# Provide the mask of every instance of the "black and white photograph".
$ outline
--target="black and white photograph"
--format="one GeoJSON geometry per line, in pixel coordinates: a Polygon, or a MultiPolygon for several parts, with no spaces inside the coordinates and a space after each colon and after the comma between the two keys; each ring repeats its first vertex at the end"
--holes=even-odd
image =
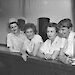
{"type": "Polygon", "coordinates": [[[0,0],[0,75],[75,75],[75,0],[0,0]]]}

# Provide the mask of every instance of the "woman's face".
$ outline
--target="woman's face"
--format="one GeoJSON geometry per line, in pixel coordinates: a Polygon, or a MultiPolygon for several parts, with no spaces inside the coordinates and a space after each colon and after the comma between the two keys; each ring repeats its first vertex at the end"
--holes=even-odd
{"type": "Polygon", "coordinates": [[[61,35],[61,37],[66,38],[69,36],[70,31],[71,30],[66,27],[61,27],[63,28],[60,28],[59,32],[61,35]]]}
{"type": "Polygon", "coordinates": [[[32,28],[28,28],[25,33],[26,33],[27,38],[30,40],[34,37],[34,33],[35,34],[32,28]]]}
{"type": "Polygon", "coordinates": [[[57,35],[55,27],[47,27],[47,37],[51,40],[53,40],[56,36],[57,35]]]}
{"type": "Polygon", "coordinates": [[[11,24],[10,23],[10,28],[12,32],[13,34],[14,32],[14,34],[18,32],[19,29],[18,28],[17,24],[15,23],[11,24]]]}

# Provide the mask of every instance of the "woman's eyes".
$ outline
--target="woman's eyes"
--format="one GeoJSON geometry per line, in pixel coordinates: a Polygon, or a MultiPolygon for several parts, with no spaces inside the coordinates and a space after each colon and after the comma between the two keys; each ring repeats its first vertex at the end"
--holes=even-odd
{"type": "Polygon", "coordinates": [[[28,33],[33,33],[33,31],[27,31],[29,32],[25,32],[28,33]]]}
{"type": "Polygon", "coordinates": [[[11,29],[16,27],[18,26],[13,26],[15,27],[11,27],[11,29]]]}
{"type": "Polygon", "coordinates": [[[14,27],[11,27],[12,30],[14,27]]]}
{"type": "Polygon", "coordinates": [[[47,31],[47,33],[51,32],[52,33],[54,31],[47,31]]]}
{"type": "Polygon", "coordinates": [[[52,30],[51,32],[53,32],[52,30]]]}

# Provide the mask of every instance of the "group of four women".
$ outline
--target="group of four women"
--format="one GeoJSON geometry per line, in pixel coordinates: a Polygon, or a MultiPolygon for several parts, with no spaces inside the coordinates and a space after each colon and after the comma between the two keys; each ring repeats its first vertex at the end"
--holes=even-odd
{"type": "MultiPolygon", "coordinates": [[[[7,47],[9,48],[10,52],[20,52],[22,54],[22,58],[26,61],[27,60],[27,56],[31,55],[32,56],[36,56],[42,58],[55,60],[59,60],[66,64],[70,64],[74,62],[72,60],[74,57],[74,42],[75,34],[72,30],[73,26],[70,19],[66,18],[60,21],[58,24],[53,22],[52,23],[48,23],[48,25],[46,27],[45,31],[47,35],[48,38],[44,43],[42,37],[37,33],[36,26],[32,23],[26,23],[23,27],[23,31],[20,26],[22,25],[19,25],[23,23],[19,23],[19,20],[18,20],[14,18],[12,18],[9,23],[10,34],[9,32],[7,35],[7,47]]],[[[25,21],[20,21],[22,22],[23,22],[25,21]]]]}

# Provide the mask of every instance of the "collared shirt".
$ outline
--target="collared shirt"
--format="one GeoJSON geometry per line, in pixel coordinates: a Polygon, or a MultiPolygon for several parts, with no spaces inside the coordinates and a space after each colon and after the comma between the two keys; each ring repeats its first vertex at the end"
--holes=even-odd
{"type": "Polygon", "coordinates": [[[39,44],[42,43],[43,43],[42,37],[41,36],[36,34],[37,35],[34,35],[33,39],[29,40],[28,38],[24,43],[23,49],[27,50],[29,53],[33,51],[34,50],[34,46],[38,44],[39,42],[39,44]]]}
{"type": "Polygon", "coordinates": [[[47,39],[43,44],[40,49],[40,52],[45,54],[49,54],[52,55],[54,51],[60,51],[62,39],[60,37],[56,36],[56,37],[52,44],[51,45],[51,40],[47,39]]]}
{"type": "Polygon", "coordinates": [[[64,43],[63,49],[65,46],[64,53],[70,56],[73,56],[74,54],[74,43],[75,37],[74,39],[75,35],[75,32],[71,31],[69,35],[68,39],[62,38],[62,42],[64,43]],[[66,40],[63,40],[64,39],[66,40]]]}
{"type": "Polygon", "coordinates": [[[13,33],[9,33],[7,36],[7,47],[14,48],[10,51],[13,52],[20,52],[20,48],[21,48],[23,44],[25,39],[26,39],[26,36],[24,34],[20,34],[17,36],[16,37],[13,33]]]}

